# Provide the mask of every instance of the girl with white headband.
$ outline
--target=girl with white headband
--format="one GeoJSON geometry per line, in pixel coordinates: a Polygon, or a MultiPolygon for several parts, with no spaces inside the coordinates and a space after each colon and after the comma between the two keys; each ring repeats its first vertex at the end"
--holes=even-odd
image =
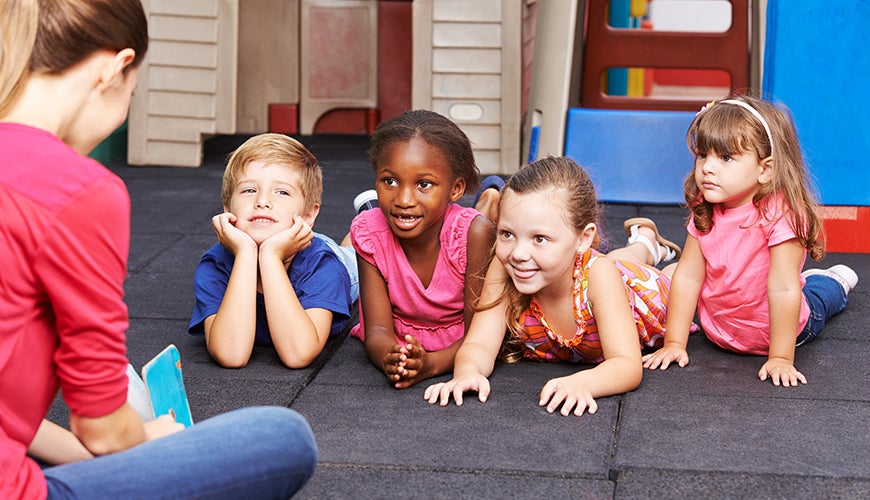
{"type": "Polygon", "coordinates": [[[643,357],[644,368],[665,369],[673,362],[683,367],[689,362],[686,346],[696,306],[703,331],[709,339],[722,348],[744,354],[767,355],[767,359],[758,372],[758,377],[789,388],[807,380],[794,366],[795,348],[818,336],[828,318],[846,308],[848,292],[857,284],[858,276],[848,267],[840,264],[827,269],[811,269],[801,273],[807,255],[818,261],[825,255],[821,224],[792,118],[784,108],[750,96],[740,96],[708,104],[696,115],[687,132],[687,143],[695,158],[694,168],[685,181],[685,198],[691,212],[686,243],[673,276],[664,347],[643,357]]]}

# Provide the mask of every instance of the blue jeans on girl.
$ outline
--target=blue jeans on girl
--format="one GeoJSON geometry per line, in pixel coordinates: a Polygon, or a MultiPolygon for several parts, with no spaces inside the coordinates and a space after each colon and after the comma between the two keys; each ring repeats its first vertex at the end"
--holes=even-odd
{"type": "Polygon", "coordinates": [[[796,345],[799,346],[816,338],[820,333],[828,319],[845,309],[848,302],[847,294],[841,285],[833,278],[819,274],[807,276],[805,284],[802,290],[810,309],[810,315],[804,330],[797,336],[796,345]]]}

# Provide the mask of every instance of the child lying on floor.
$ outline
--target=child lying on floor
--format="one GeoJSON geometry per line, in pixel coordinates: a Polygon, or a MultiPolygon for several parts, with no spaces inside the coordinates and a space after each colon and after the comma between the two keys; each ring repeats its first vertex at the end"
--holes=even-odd
{"type": "Polygon", "coordinates": [[[328,338],[343,331],[349,320],[356,280],[355,258],[340,258],[343,250],[325,236],[314,233],[311,228],[319,212],[322,192],[322,173],[315,157],[298,141],[280,134],[263,134],[251,138],[239,147],[230,158],[223,177],[222,200],[225,212],[213,218],[212,223],[219,242],[202,256],[195,273],[196,304],[189,327],[191,334],[204,334],[208,351],[217,363],[225,367],[241,367],[247,364],[255,344],[274,346],[283,364],[291,368],[301,368],[310,364],[322,350],[328,338]]]}
{"type": "Polygon", "coordinates": [[[467,337],[456,355],[453,380],[428,386],[424,394],[429,403],[447,405],[451,395],[459,406],[465,391],[477,391],[479,399],[485,402],[491,392],[488,378],[498,357],[509,362],[523,357],[534,361],[594,363],[595,367],[548,381],[541,391],[539,403],[552,413],[560,407],[563,416],[597,412],[596,398],[631,391],[642,382],[641,347],[660,347],[665,330],[670,268],[663,272],[652,265],[678,257],[679,247],[661,237],[651,219],[637,218],[626,221],[625,228],[630,237],[628,246],[604,255],[595,250],[600,242],[596,223],[600,215],[593,184],[586,172],[570,159],[549,157],[525,166],[508,180],[500,200],[495,255],[487,274],[479,310],[474,314],[467,337]]]}

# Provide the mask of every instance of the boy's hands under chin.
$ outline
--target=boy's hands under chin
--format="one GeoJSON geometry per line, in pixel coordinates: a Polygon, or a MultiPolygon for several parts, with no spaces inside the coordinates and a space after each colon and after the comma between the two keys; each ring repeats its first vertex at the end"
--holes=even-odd
{"type": "Polygon", "coordinates": [[[292,261],[296,254],[309,246],[314,237],[314,234],[310,226],[299,216],[294,216],[294,222],[290,227],[279,232],[271,236],[260,244],[260,254],[270,254],[278,257],[287,264],[292,261]]]}
{"type": "Polygon", "coordinates": [[[220,243],[236,256],[245,249],[256,251],[257,245],[255,241],[246,233],[235,226],[238,219],[235,215],[229,212],[224,212],[213,217],[212,222],[213,228],[220,243]]]}

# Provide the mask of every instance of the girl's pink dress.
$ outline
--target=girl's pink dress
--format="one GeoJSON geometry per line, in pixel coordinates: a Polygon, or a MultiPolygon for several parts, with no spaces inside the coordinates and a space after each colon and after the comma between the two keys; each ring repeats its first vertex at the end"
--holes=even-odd
{"type": "MultiPolygon", "coordinates": [[[[408,261],[398,239],[392,232],[381,210],[377,209],[367,210],[354,217],[350,232],[353,245],[358,255],[379,270],[387,284],[393,315],[393,324],[397,343],[404,343],[404,335],[411,335],[419,340],[424,349],[431,351],[442,350],[462,338],[465,332],[464,315],[464,290],[467,259],[466,255],[468,231],[472,221],[480,215],[476,210],[453,204],[447,210],[440,236],[441,249],[430,284],[425,288],[408,261]]],[[[352,336],[364,340],[364,322],[360,297],[360,322],[351,331],[352,336]]]]}

